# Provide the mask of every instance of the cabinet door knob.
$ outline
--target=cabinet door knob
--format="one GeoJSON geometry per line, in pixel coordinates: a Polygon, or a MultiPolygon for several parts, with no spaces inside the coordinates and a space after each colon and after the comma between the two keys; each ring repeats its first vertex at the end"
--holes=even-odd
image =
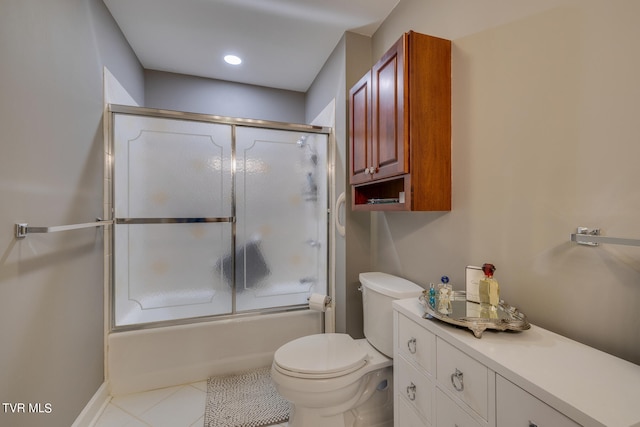
{"type": "Polygon", "coordinates": [[[407,345],[408,349],[411,354],[415,354],[417,349],[416,344],[416,338],[414,338],[412,337],[409,341],[408,339],[407,345]]]}
{"type": "Polygon", "coordinates": [[[464,389],[463,377],[463,373],[457,369],[456,369],[455,373],[451,374],[451,382],[453,386],[456,391],[463,391],[464,389]]]}
{"type": "Polygon", "coordinates": [[[410,399],[408,400],[414,401],[416,398],[416,386],[415,384],[411,382],[409,386],[408,385],[406,389],[407,397],[410,399]]]}
{"type": "Polygon", "coordinates": [[[378,169],[372,166],[369,169],[369,174],[372,175],[375,173],[376,173],[376,169],[378,169]]]}

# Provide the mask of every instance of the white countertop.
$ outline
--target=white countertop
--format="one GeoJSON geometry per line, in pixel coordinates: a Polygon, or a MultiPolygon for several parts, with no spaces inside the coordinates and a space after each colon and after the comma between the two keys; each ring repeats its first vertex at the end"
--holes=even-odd
{"type": "Polygon", "coordinates": [[[480,339],[476,338],[470,330],[456,327],[434,319],[423,319],[424,309],[416,297],[392,302],[395,309],[504,377],[557,409],[584,426],[627,427],[640,427],[640,366],[533,325],[529,330],[521,332],[507,332],[485,331],[480,339]]]}

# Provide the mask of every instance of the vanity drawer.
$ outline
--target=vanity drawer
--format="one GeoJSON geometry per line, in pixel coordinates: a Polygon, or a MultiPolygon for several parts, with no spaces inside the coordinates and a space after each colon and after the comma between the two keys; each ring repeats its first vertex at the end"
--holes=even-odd
{"type": "Polygon", "coordinates": [[[408,402],[406,399],[400,398],[398,401],[398,425],[402,427],[429,427],[431,425],[422,420],[422,419],[415,410],[408,402]]]}
{"type": "Polygon", "coordinates": [[[437,379],[439,386],[451,392],[452,395],[460,399],[484,419],[488,420],[488,368],[438,337],[437,342],[437,379]]]}
{"type": "Polygon", "coordinates": [[[579,425],[572,420],[514,384],[499,375],[496,375],[497,413],[497,427],[579,427],[579,425]]]}
{"type": "Polygon", "coordinates": [[[408,360],[410,360],[422,368],[429,374],[433,374],[434,368],[435,348],[436,336],[418,324],[404,316],[400,315],[398,321],[398,333],[397,346],[398,352],[408,360]]]}
{"type": "Polygon", "coordinates": [[[436,427],[481,427],[481,425],[477,422],[451,399],[438,389],[436,393],[436,403],[437,407],[436,414],[437,414],[436,427]]]}
{"type": "Polygon", "coordinates": [[[395,385],[397,386],[395,393],[425,419],[430,423],[432,420],[432,407],[434,388],[435,388],[431,381],[422,373],[401,356],[395,360],[397,369],[394,373],[397,380],[395,385]]]}

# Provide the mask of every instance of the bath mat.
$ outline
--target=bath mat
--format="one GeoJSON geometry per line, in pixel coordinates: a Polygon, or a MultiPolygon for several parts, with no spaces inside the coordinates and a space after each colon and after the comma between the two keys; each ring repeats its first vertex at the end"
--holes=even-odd
{"type": "Polygon", "coordinates": [[[290,412],[290,403],[280,396],[276,390],[270,376],[270,367],[264,367],[239,374],[209,378],[207,382],[207,396],[204,427],[256,427],[270,425],[288,421],[290,412]]]}

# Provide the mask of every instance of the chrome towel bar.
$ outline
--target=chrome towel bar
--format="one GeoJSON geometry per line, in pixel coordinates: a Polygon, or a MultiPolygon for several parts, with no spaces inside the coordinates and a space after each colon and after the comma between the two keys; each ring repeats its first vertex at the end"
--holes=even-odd
{"type": "Polygon", "coordinates": [[[23,239],[30,233],[50,233],[64,231],[115,224],[131,225],[146,224],[175,224],[198,223],[235,223],[235,217],[195,217],[191,218],[119,218],[112,220],[102,220],[98,218],[96,222],[60,226],[46,227],[36,227],[30,226],[26,223],[15,223],[15,237],[18,239],[23,239]]]}
{"type": "Polygon", "coordinates": [[[633,239],[612,237],[600,236],[600,229],[591,229],[583,227],[578,227],[577,232],[570,235],[571,241],[582,245],[591,246],[599,246],[600,243],[621,245],[634,246],[640,246],[640,239],[633,239]]]}
{"type": "Polygon", "coordinates": [[[15,223],[15,237],[18,239],[23,239],[30,233],[49,233],[94,227],[98,227],[113,224],[113,220],[100,220],[99,218],[94,222],[86,223],[69,225],[46,227],[36,227],[30,226],[26,223],[15,223]]]}

